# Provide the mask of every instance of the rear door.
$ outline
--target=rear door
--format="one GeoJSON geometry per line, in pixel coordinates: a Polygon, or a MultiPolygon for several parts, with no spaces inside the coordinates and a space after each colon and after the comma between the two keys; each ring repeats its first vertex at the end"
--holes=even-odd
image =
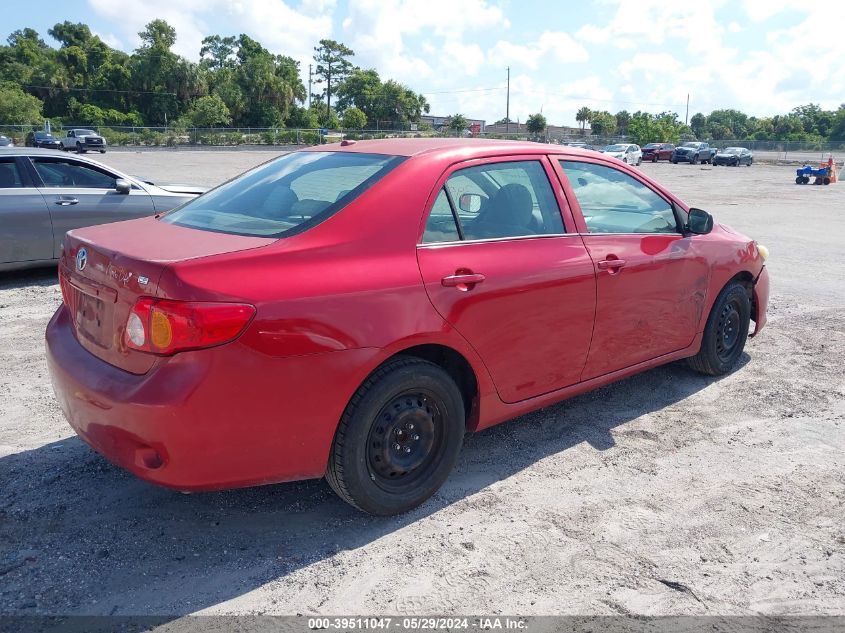
{"type": "Polygon", "coordinates": [[[39,188],[50,211],[54,233],[53,256],[59,257],[62,241],[67,231],[77,228],[142,217],[154,214],[156,209],[148,192],[133,184],[129,194],[118,193],[115,189],[116,174],[98,166],[69,157],[36,156],[30,158],[34,171],[34,176],[39,182],[39,188]]]}
{"type": "Polygon", "coordinates": [[[671,201],[644,182],[616,167],[582,159],[563,159],[558,162],[570,202],[587,248],[595,265],[597,285],[597,306],[592,344],[582,379],[587,380],[688,347],[695,337],[702,312],[709,279],[709,267],[695,236],[684,235],[680,229],[679,216],[671,201]]]}
{"type": "Polygon", "coordinates": [[[458,330],[482,357],[503,402],[517,402],[578,382],[589,348],[595,305],[595,275],[591,261],[567,209],[565,224],[554,189],[561,193],[558,181],[550,181],[550,163],[544,157],[513,157],[471,161],[454,166],[444,175],[431,197],[424,231],[416,254],[429,298],[442,317],[458,330]]]}
{"type": "Polygon", "coordinates": [[[34,185],[22,159],[10,156],[0,158],[0,264],[53,259],[53,231],[47,206],[41,193],[34,185]]]}

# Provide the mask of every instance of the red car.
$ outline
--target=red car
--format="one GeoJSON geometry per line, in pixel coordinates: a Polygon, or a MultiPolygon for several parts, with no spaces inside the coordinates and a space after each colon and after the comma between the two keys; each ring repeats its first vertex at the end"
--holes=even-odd
{"type": "Polygon", "coordinates": [[[657,162],[664,159],[670,161],[675,148],[674,144],[668,143],[650,143],[642,147],[643,161],[648,161],[657,162]]]}
{"type": "Polygon", "coordinates": [[[764,248],[684,203],[642,173],[602,154],[560,146],[456,138],[344,142],[291,153],[260,166],[165,215],[69,231],[59,267],[63,302],[46,329],[47,352],[55,393],[70,424],[95,450],[143,479],[188,492],[324,477],[342,498],[370,514],[389,515],[418,506],[440,487],[457,461],[465,432],[479,430],[664,363],[688,357],[693,368],[713,376],[731,371],[743,350],[752,320],[756,334],[764,326],[769,287],[764,248]]]}

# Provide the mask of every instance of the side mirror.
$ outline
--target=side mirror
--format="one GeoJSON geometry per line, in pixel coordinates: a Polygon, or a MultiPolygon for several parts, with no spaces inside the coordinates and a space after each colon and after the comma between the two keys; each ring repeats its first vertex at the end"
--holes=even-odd
{"type": "Polygon", "coordinates": [[[131,188],[131,184],[127,180],[119,178],[115,180],[115,189],[117,193],[125,195],[130,193],[131,188]]]}
{"type": "Polygon", "coordinates": [[[704,210],[696,208],[692,208],[689,210],[688,221],[686,227],[687,231],[692,234],[701,235],[711,233],[713,226],[713,217],[704,210]]]}
{"type": "Polygon", "coordinates": [[[460,210],[469,213],[479,213],[481,206],[481,197],[479,194],[463,193],[459,199],[459,206],[460,210]]]}

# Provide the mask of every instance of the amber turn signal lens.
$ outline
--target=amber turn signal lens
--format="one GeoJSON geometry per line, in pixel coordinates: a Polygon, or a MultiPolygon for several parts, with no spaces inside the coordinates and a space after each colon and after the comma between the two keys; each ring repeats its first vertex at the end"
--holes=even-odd
{"type": "Polygon", "coordinates": [[[153,309],[151,316],[151,329],[150,340],[153,346],[160,349],[168,349],[172,342],[173,334],[171,324],[167,316],[158,310],[153,309]]]}

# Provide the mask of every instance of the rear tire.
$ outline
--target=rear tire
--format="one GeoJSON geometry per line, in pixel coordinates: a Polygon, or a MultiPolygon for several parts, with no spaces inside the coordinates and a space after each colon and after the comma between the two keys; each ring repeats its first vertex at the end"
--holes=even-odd
{"type": "Polygon", "coordinates": [[[747,289],[740,283],[735,281],[729,283],[720,293],[715,302],[709,315],[698,354],[688,359],[690,367],[696,371],[708,375],[715,376],[724,375],[732,370],[742,353],[747,339],[750,322],[751,304],[747,289]]]}
{"type": "Polygon", "coordinates": [[[367,513],[383,516],[399,514],[419,506],[440,488],[453,468],[461,449],[465,430],[465,416],[463,399],[457,385],[442,368],[430,362],[412,357],[399,357],[377,370],[359,387],[343,414],[332,445],[326,475],[329,485],[345,501],[367,513]]]}

